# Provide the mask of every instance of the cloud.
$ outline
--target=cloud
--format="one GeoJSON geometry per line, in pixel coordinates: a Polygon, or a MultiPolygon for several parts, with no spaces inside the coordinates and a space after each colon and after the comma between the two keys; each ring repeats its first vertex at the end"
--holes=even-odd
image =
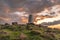
{"type": "Polygon", "coordinates": [[[10,6],[13,11],[17,9],[16,8],[24,7],[26,12],[27,10],[27,8],[29,12],[36,13],[41,11],[45,8],[49,7],[53,5],[52,2],[51,2],[47,0],[6,0],[5,2],[10,6]]]}
{"type": "MultiPolygon", "coordinates": [[[[21,15],[20,13],[20,17],[17,15],[13,13],[17,11],[18,12],[24,12],[24,11],[28,12],[29,15],[30,11],[32,15],[33,14],[38,13],[42,11],[46,8],[48,8],[54,5],[60,4],[60,0],[54,1],[54,3],[50,0],[0,0],[0,17],[4,18],[8,18],[12,19],[8,22],[15,21],[17,21],[22,22],[20,21],[21,19],[21,15]]],[[[0,18],[0,23],[2,21],[3,22],[7,21],[5,20],[0,18]]],[[[25,15],[24,13],[23,15],[25,15]]]]}

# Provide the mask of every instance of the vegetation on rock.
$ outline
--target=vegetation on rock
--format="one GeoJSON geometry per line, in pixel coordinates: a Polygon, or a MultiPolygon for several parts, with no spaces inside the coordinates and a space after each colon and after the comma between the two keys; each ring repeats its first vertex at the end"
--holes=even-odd
{"type": "Polygon", "coordinates": [[[59,29],[55,29],[49,28],[46,26],[45,27],[43,26],[38,25],[40,26],[37,25],[31,25],[33,24],[27,25],[17,25],[19,24],[13,25],[6,24],[4,25],[0,25],[0,40],[60,40],[60,30],[59,29]]]}

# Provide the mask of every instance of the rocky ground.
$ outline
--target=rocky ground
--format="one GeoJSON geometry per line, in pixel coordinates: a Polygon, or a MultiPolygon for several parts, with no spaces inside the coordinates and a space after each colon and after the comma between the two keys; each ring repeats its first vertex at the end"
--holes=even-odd
{"type": "Polygon", "coordinates": [[[50,28],[46,27],[48,26],[36,25],[31,24],[27,25],[15,25],[17,24],[13,25],[5,24],[7,25],[0,25],[0,40],[60,40],[60,30],[55,28],[54,29],[50,28]]]}

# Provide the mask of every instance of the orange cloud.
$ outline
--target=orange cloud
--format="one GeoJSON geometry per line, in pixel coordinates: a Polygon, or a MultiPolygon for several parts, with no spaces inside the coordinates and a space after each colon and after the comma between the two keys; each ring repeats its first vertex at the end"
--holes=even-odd
{"type": "Polygon", "coordinates": [[[24,10],[23,6],[22,8],[16,8],[17,11],[24,11],[24,10]]]}

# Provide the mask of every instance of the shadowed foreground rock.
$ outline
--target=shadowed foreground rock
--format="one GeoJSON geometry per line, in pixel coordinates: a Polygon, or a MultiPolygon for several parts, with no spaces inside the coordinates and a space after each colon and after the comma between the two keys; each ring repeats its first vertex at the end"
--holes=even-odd
{"type": "Polygon", "coordinates": [[[20,38],[20,40],[24,40],[28,38],[27,37],[25,34],[21,33],[20,38]]]}

